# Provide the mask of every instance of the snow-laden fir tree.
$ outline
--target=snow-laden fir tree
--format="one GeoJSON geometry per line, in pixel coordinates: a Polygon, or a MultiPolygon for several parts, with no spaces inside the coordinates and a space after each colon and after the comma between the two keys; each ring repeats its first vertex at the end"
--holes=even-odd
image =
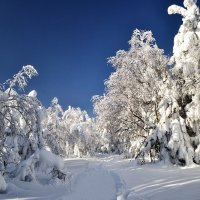
{"type": "Polygon", "coordinates": [[[184,8],[179,6],[173,5],[168,8],[168,14],[181,14],[183,23],[180,28],[178,33],[175,37],[174,42],[173,55],[170,61],[170,64],[172,68],[171,73],[172,74],[170,87],[169,85],[166,90],[162,90],[162,99],[159,104],[160,117],[159,122],[156,126],[156,128],[151,131],[151,135],[143,147],[140,153],[149,151],[152,148],[154,148],[155,143],[158,142],[160,146],[160,158],[171,162],[175,164],[188,165],[192,164],[194,162],[200,164],[200,126],[200,95],[199,91],[200,75],[200,18],[199,9],[196,4],[197,0],[184,0],[184,8]]]}

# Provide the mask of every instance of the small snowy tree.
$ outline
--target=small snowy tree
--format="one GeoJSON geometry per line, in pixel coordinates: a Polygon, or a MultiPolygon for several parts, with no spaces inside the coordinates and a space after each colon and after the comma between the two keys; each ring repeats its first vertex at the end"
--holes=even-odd
{"type": "MultiPolygon", "coordinates": [[[[24,88],[27,84],[27,79],[33,76],[37,75],[37,71],[31,66],[24,66],[20,72],[13,76],[13,79],[9,80],[0,91],[0,132],[0,169],[6,174],[12,177],[17,175],[17,171],[23,174],[30,173],[30,169],[33,172],[35,163],[31,165],[27,165],[28,162],[32,160],[31,158],[34,153],[40,149],[44,148],[43,129],[44,129],[43,118],[44,108],[38,100],[36,91],[31,91],[28,95],[22,94],[17,93],[14,89],[17,85],[20,89],[24,90],[24,88]],[[25,170],[20,171],[19,167],[22,161],[26,162],[26,166],[31,166],[31,168],[21,167],[25,170]],[[8,84],[8,89],[6,89],[6,84],[8,84]]],[[[29,176],[29,180],[34,178],[29,176]]],[[[19,178],[24,180],[24,178],[19,178]]],[[[24,175],[24,177],[28,175],[24,175]]]]}
{"type": "Polygon", "coordinates": [[[21,70],[16,74],[13,77],[13,79],[10,79],[5,82],[4,85],[8,85],[10,89],[10,92],[13,87],[17,86],[20,88],[18,89],[24,90],[24,89],[27,85],[28,79],[27,81],[28,77],[30,79],[34,76],[38,75],[37,71],[36,70],[33,66],[29,65],[25,66],[23,66],[21,70]]]}
{"type": "Polygon", "coordinates": [[[63,125],[66,135],[66,152],[68,156],[72,156],[74,155],[80,157],[84,155],[91,154],[95,151],[98,144],[98,137],[97,135],[94,121],[89,117],[86,111],[83,111],[79,108],[77,108],[69,107],[64,113],[62,121],[63,125]]]}
{"type": "Polygon", "coordinates": [[[62,108],[58,102],[58,98],[54,97],[51,103],[51,105],[46,111],[46,117],[44,123],[46,127],[45,133],[45,137],[47,145],[51,150],[54,154],[65,156],[66,154],[66,138],[64,128],[62,125],[62,122],[63,112],[62,108]]]}
{"type": "Polygon", "coordinates": [[[75,156],[82,157],[83,155],[90,154],[96,150],[98,138],[96,132],[96,128],[94,120],[89,117],[86,111],[83,111],[79,108],[74,108],[70,106],[66,111],[63,111],[61,107],[58,103],[57,98],[54,98],[50,107],[46,111],[46,116],[43,122],[46,128],[44,132],[44,136],[46,144],[51,150],[55,154],[63,156],[63,157],[68,156],[75,156]]]}

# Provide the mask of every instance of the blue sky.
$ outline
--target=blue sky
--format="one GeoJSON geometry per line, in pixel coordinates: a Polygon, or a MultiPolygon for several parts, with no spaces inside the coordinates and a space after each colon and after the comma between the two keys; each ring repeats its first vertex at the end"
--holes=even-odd
{"type": "Polygon", "coordinates": [[[47,107],[54,96],[58,97],[60,103],[65,110],[69,105],[87,110],[91,115],[92,109],[91,97],[98,94],[102,96],[104,89],[103,81],[108,78],[113,68],[107,65],[107,58],[114,55],[118,49],[128,49],[127,43],[131,36],[134,29],[143,29],[152,31],[159,47],[164,49],[167,55],[172,54],[173,39],[179,28],[181,21],[181,17],[177,15],[169,16],[167,12],[168,5],[177,4],[182,5],[183,1],[177,0],[93,0],[0,0],[0,82],[2,83],[9,78],[15,73],[20,70],[23,65],[31,64],[37,69],[39,76],[29,81],[29,85],[26,89],[26,93],[34,88],[38,93],[39,100],[47,107]]]}

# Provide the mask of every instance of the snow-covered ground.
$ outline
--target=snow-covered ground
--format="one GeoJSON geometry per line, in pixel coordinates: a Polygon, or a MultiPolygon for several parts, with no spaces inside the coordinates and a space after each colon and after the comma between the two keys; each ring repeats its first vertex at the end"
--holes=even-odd
{"type": "Polygon", "coordinates": [[[8,189],[7,194],[0,194],[0,199],[10,199],[29,200],[33,199],[64,200],[169,200],[173,199],[180,200],[200,200],[200,192],[199,188],[200,182],[200,167],[196,166],[189,168],[184,168],[169,166],[165,166],[161,164],[148,164],[141,166],[136,165],[135,161],[125,160],[117,156],[103,156],[105,157],[99,156],[98,158],[68,159],[64,163],[72,175],[70,184],[66,184],[50,182],[44,177],[40,176],[40,183],[36,183],[34,182],[30,183],[19,181],[14,181],[8,184],[8,189]]]}

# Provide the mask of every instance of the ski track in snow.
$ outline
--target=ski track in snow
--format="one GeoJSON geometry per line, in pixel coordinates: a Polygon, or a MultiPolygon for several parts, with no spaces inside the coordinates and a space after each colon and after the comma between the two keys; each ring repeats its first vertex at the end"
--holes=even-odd
{"type": "Polygon", "coordinates": [[[100,163],[98,164],[93,162],[87,164],[85,170],[76,177],[72,184],[72,188],[71,192],[67,195],[59,199],[62,200],[117,200],[125,200],[123,196],[124,184],[123,182],[117,174],[107,169],[101,164],[100,163]]]}
{"type": "Polygon", "coordinates": [[[199,188],[200,182],[200,167],[195,166],[192,168],[184,168],[169,166],[165,166],[161,164],[148,164],[141,166],[136,165],[135,161],[125,160],[117,156],[103,156],[105,157],[76,159],[65,159],[65,167],[72,173],[71,184],[51,183],[40,174],[40,182],[34,182],[30,183],[13,180],[8,185],[8,189],[7,194],[0,194],[0,199],[11,200],[17,199],[20,200],[96,200],[168,200],[174,199],[189,200],[199,200],[200,192],[199,188]]]}

